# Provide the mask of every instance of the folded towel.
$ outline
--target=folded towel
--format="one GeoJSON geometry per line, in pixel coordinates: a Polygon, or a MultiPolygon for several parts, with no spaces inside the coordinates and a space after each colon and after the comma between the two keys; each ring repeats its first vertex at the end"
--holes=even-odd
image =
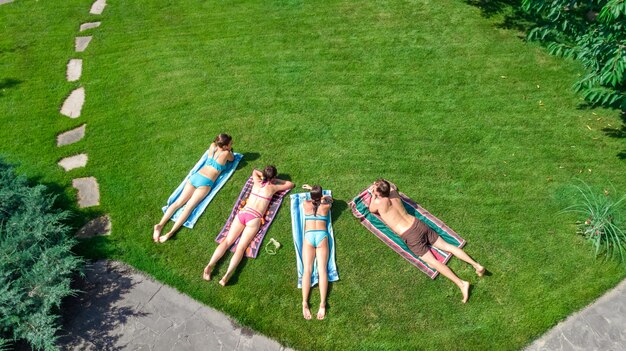
{"type": "MultiPolygon", "coordinates": [[[[410,250],[401,238],[385,225],[379,215],[373,214],[369,211],[369,206],[371,199],[371,195],[368,190],[368,188],[355,197],[349,204],[352,210],[353,215],[370,231],[401,256],[417,267],[423,272],[433,279],[438,275],[437,271],[429,266],[410,250]]],[[[399,193],[405,208],[409,214],[422,221],[435,231],[447,242],[458,247],[463,247],[466,241],[444,223],[436,217],[402,193],[399,193]]],[[[452,255],[448,252],[431,247],[430,251],[435,257],[439,261],[446,264],[452,255]]]]}
{"type": "MultiPolygon", "coordinates": [[[[296,256],[298,276],[298,288],[301,288],[303,271],[302,249],[303,245],[305,221],[304,220],[304,210],[303,203],[308,198],[310,193],[300,193],[290,195],[291,201],[292,233],[296,252],[296,256]]],[[[328,273],[328,281],[331,282],[337,281],[339,278],[335,260],[335,247],[332,223],[329,212],[329,219],[327,223],[327,228],[329,235],[328,241],[329,247],[329,260],[326,268],[328,273]]],[[[311,277],[311,286],[315,286],[318,282],[319,278],[317,260],[315,260],[311,277]]],[[[330,190],[324,190],[323,195],[332,196],[330,190]]]]}
{"type": "MultiPolygon", "coordinates": [[[[234,153],[234,160],[226,164],[226,168],[220,174],[216,180],[214,185],[207,195],[196,207],[191,213],[183,225],[188,228],[193,228],[198,219],[205,210],[208,205],[218,192],[232,175],[243,157],[243,155],[238,153],[234,153]]],[[[208,149],[168,199],[167,205],[162,208],[163,212],[165,213],[169,206],[175,202],[182,192],[190,176],[195,173],[207,164],[209,151],[208,149]]],[[[170,219],[176,221],[180,216],[185,206],[179,208],[170,219]]]]}
{"type": "MultiPolygon", "coordinates": [[[[256,258],[260,249],[264,237],[272,222],[275,217],[284,197],[291,189],[275,193],[271,200],[267,210],[264,216],[262,224],[257,233],[246,249],[245,256],[251,258],[256,258]]],[[[221,243],[226,237],[233,221],[240,209],[244,207],[243,201],[248,199],[249,196],[254,184],[253,178],[249,177],[240,194],[236,202],[226,223],[216,238],[216,242],[221,243]]],[[[230,251],[235,252],[240,239],[240,236],[231,247],[230,251]]]]}

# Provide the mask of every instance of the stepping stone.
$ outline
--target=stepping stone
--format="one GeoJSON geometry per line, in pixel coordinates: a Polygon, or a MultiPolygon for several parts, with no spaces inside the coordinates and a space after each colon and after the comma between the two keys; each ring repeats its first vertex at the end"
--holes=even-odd
{"type": "Polygon", "coordinates": [[[76,155],[64,158],[58,162],[58,166],[59,165],[66,170],[64,171],[69,171],[73,169],[84,167],[86,166],[88,159],[88,158],[87,154],[79,154],[77,155],[76,155]]]}
{"type": "Polygon", "coordinates": [[[86,124],[84,124],[79,127],[60,134],[57,137],[57,147],[71,144],[76,142],[82,139],[85,134],[86,124]]]}
{"type": "Polygon", "coordinates": [[[83,86],[74,90],[68,97],[63,104],[60,113],[71,118],[75,118],[79,117],[85,100],[85,91],[83,86]]]}
{"type": "Polygon", "coordinates": [[[13,0],[0,0],[0,5],[6,4],[15,1],[13,0]]]}
{"type": "Polygon", "coordinates": [[[92,36],[80,36],[75,38],[75,51],[78,52],[84,52],[87,47],[92,39],[92,36]]]}
{"type": "Polygon", "coordinates": [[[68,62],[67,67],[67,71],[66,76],[68,81],[71,82],[79,80],[82,72],[82,59],[72,59],[68,62]]]}
{"type": "Polygon", "coordinates": [[[90,238],[96,236],[110,235],[111,231],[111,223],[109,215],[104,215],[99,217],[92,220],[86,224],[76,233],[76,237],[81,239],[86,238],[90,238]]]}
{"type": "Polygon", "coordinates": [[[80,208],[90,207],[99,205],[99,187],[96,178],[92,177],[87,177],[83,178],[72,179],[72,186],[78,190],[78,203],[80,208]]]}
{"type": "Polygon", "coordinates": [[[87,30],[99,27],[101,24],[101,22],[88,22],[80,25],[79,31],[81,32],[87,30]]]}
{"type": "Polygon", "coordinates": [[[106,5],[106,0],[96,0],[92,5],[91,9],[90,10],[90,14],[101,15],[106,5]]]}

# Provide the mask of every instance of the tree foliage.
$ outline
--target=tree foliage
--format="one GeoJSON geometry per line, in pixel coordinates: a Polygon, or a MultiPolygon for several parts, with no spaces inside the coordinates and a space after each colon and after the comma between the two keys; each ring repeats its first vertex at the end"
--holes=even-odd
{"type": "Polygon", "coordinates": [[[0,349],[10,340],[25,339],[36,349],[55,350],[56,332],[59,328],[57,313],[62,299],[74,292],[70,287],[71,277],[81,264],[81,260],[70,251],[76,241],[69,235],[69,227],[62,223],[70,213],[54,210],[54,196],[48,195],[44,185],[29,186],[24,176],[16,176],[13,168],[0,160],[0,349]]]}
{"type": "Polygon", "coordinates": [[[590,1],[556,0],[523,0],[523,8],[536,19],[538,25],[529,32],[529,39],[541,41],[546,44],[551,54],[574,59],[582,63],[588,72],[574,84],[574,90],[581,92],[587,101],[593,104],[619,108],[626,111],[626,0],[594,0],[590,1]]]}

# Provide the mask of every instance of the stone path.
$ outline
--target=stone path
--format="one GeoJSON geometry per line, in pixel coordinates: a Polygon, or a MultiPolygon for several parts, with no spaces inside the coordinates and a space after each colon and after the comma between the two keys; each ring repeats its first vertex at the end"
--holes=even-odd
{"type": "Polygon", "coordinates": [[[572,315],[527,347],[525,351],[582,350],[626,350],[626,279],[615,288],[584,309],[572,315]]]}
{"type": "Polygon", "coordinates": [[[87,154],[80,154],[72,156],[61,159],[57,164],[66,170],[64,171],[68,171],[73,169],[85,167],[87,163],[88,159],[88,158],[87,154]]]}
{"type": "Polygon", "coordinates": [[[61,133],[57,137],[57,145],[58,147],[71,144],[81,140],[85,136],[86,124],[82,125],[69,131],[61,133]]]}
{"type": "Polygon", "coordinates": [[[86,224],[77,232],[75,236],[80,239],[90,238],[96,236],[110,235],[111,231],[111,223],[109,215],[104,215],[99,217],[92,220],[86,224]]]}
{"type": "Polygon", "coordinates": [[[13,0],[0,0],[0,5],[6,4],[15,1],[13,0]]]}
{"type": "Polygon", "coordinates": [[[101,22],[88,22],[80,25],[79,30],[81,32],[91,29],[99,27],[101,24],[101,22]]]}
{"type": "Polygon", "coordinates": [[[99,205],[99,186],[95,177],[88,177],[84,178],[78,178],[72,180],[72,186],[78,190],[78,203],[80,207],[88,207],[95,206],[99,205]]]}
{"type": "MultiPolygon", "coordinates": [[[[99,186],[97,180],[93,177],[74,179],[72,182],[73,187],[78,190],[78,204],[80,208],[95,206],[99,206],[99,186]]],[[[84,87],[80,87],[72,91],[61,106],[60,113],[73,119],[80,117],[83,106],[85,102],[85,91],[84,87]]],[[[84,138],[86,123],[71,130],[57,134],[57,147],[76,143],[84,138]]],[[[61,159],[57,164],[68,172],[74,169],[85,167],[88,160],[88,155],[84,153],[76,155],[70,156],[61,159]]],[[[79,58],[73,58],[68,61],[66,72],[66,78],[68,82],[75,82],[80,80],[82,74],[83,60],[79,58]]],[[[92,40],[93,36],[75,36],[75,51],[78,53],[84,52],[92,40]]],[[[92,5],[90,9],[90,14],[101,15],[106,5],[106,0],[96,0],[92,5]]],[[[81,32],[99,27],[101,23],[100,21],[81,23],[79,27],[79,32],[81,32]]],[[[110,220],[108,216],[105,216],[107,225],[103,226],[110,228],[110,220]]],[[[102,227],[102,224],[94,224],[90,229],[102,227]]],[[[98,218],[90,222],[99,223],[98,218]]],[[[1,4],[7,0],[0,0],[1,4]]]]}
{"type": "Polygon", "coordinates": [[[58,341],[62,350],[182,350],[273,350],[278,351],[286,349],[275,341],[240,326],[222,313],[203,305],[170,287],[154,281],[120,262],[102,260],[94,263],[86,272],[85,280],[79,282],[76,288],[84,292],[64,302],[64,310],[63,337],[58,341]]]}
{"type": "Polygon", "coordinates": [[[81,76],[82,72],[82,59],[72,59],[68,62],[67,67],[66,75],[67,81],[71,82],[79,80],[81,76]]]}
{"type": "Polygon", "coordinates": [[[82,107],[85,101],[85,89],[82,87],[80,87],[71,92],[69,96],[66,99],[61,108],[61,114],[71,118],[76,118],[80,117],[82,107]]]}
{"type": "Polygon", "coordinates": [[[75,51],[78,52],[84,52],[88,46],[92,39],[92,36],[80,36],[75,38],[75,51]]]}
{"type": "Polygon", "coordinates": [[[103,11],[106,5],[106,0],[96,0],[93,4],[90,10],[90,14],[98,15],[102,14],[103,11]]]}

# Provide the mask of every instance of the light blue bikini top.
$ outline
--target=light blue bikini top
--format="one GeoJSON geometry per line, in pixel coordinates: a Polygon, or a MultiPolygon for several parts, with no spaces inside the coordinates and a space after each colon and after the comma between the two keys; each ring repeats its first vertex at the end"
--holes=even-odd
{"type": "Polygon", "coordinates": [[[224,152],[225,151],[221,151],[216,154],[217,149],[217,145],[212,151],[212,156],[208,158],[207,159],[206,164],[214,168],[219,172],[220,172],[226,169],[226,165],[218,164],[217,159],[222,152],[224,152]]]}
{"type": "Polygon", "coordinates": [[[327,222],[328,220],[328,214],[323,216],[319,215],[309,215],[305,214],[304,219],[305,221],[312,220],[319,220],[327,222]]]}

